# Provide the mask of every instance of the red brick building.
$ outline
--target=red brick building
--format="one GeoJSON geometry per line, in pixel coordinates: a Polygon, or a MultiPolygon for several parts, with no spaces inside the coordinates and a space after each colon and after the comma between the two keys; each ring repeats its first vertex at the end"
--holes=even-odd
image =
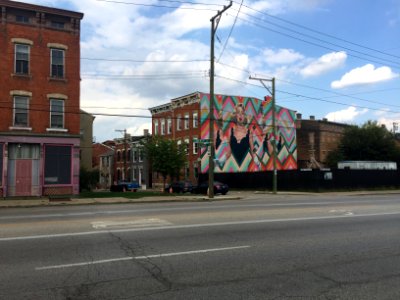
{"type": "Polygon", "coordinates": [[[0,115],[0,196],[35,196],[59,194],[77,194],[79,190],[80,103],[80,22],[83,17],[81,13],[12,1],[0,0],[1,19],[0,24],[0,56],[2,60],[0,67],[0,80],[2,87],[0,91],[1,106],[0,115]]]}
{"type": "Polygon", "coordinates": [[[300,168],[307,168],[318,169],[323,168],[327,155],[332,151],[337,149],[343,134],[345,128],[349,127],[349,125],[335,122],[331,122],[326,119],[316,120],[314,116],[310,116],[310,119],[302,119],[301,114],[297,114],[297,124],[296,129],[298,152],[297,150],[298,166],[300,168]]]}
{"type": "MultiPolygon", "coordinates": [[[[156,107],[150,108],[152,116],[152,131],[153,135],[160,135],[170,139],[176,140],[178,144],[183,143],[187,144],[188,163],[182,171],[182,177],[195,183],[196,183],[198,179],[200,163],[199,162],[200,152],[199,145],[197,140],[200,139],[200,99],[197,92],[188,95],[173,99],[168,103],[156,107]]],[[[162,183],[162,177],[155,174],[153,176],[153,182],[157,185],[162,183]]]]}

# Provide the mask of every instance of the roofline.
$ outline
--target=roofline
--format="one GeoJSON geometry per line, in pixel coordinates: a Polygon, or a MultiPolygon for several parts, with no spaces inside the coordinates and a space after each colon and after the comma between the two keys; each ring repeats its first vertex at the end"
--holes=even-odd
{"type": "Polygon", "coordinates": [[[84,14],[79,12],[72,11],[63,9],[49,7],[38,5],[25,3],[21,2],[6,0],[0,0],[0,6],[12,8],[22,9],[51,14],[66,16],[74,18],[83,19],[84,14]]]}

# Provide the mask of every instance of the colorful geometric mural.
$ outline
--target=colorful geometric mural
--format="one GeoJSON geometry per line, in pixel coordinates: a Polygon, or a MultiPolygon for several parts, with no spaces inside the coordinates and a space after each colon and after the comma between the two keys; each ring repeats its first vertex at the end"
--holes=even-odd
{"type": "MultiPolygon", "coordinates": [[[[273,132],[272,119],[272,100],[263,101],[257,98],[221,95],[214,95],[214,131],[215,165],[214,172],[219,173],[268,171],[273,170],[273,143],[275,139],[273,132]]],[[[297,169],[297,153],[295,119],[295,112],[282,107],[276,106],[276,165],[277,170],[288,170],[297,169]]],[[[200,93],[201,127],[201,138],[204,142],[209,139],[210,127],[209,117],[210,99],[209,94],[200,93]]],[[[201,162],[201,173],[208,172],[208,162],[209,156],[207,144],[200,144],[201,162]]]]}

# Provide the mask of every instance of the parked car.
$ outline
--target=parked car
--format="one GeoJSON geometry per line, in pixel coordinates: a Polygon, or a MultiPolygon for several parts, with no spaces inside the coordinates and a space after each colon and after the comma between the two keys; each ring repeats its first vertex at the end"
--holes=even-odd
{"type": "Polygon", "coordinates": [[[141,187],[138,182],[134,181],[130,182],[122,181],[118,181],[117,184],[115,184],[110,187],[110,191],[113,192],[120,192],[131,191],[135,192],[141,187]]]}
{"type": "Polygon", "coordinates": [[[193,189],[193,185],[192,182],[188,181],[177,181],[179,182],[174,182],[170,184],[168,184],[165,188],[165,192],[181,193],[185,193],[187,192],[191,193],[193,189]]]}
{"type": "MultiPolygon", "coordinates": [[[[228,193],[229,189],[229,187],[227,184],[216,181],[214,181],[214,194],[220,194],[224,195],[228,193]]],[[[209,184],[208,181],[206,181],[199,184],[199,185],[193,188],[193,193],[202,194],[207,194],[208,188],[209,188],[209,184]]]]}

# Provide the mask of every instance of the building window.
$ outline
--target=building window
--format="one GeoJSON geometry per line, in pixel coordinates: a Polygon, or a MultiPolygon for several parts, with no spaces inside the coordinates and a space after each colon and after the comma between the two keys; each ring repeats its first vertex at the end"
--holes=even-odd
{"type": "Polygon", "coordinates": [[[158,120],[155,120],[154,123],[154,135],[158,135],[159,133],[159,125],[158,120]]]}
{"type": "Polygon", "coordinates": [[[117,180],[120,181],[121,179],[121,171],[118,167],[117,172],[117,180]]]}
{"type": "Polygon", "coordinates": [[[133,150],[133,161],[136,161],[134,162],[138,161],[138,154],[136,150],[133,150]]]}
{"type": "Polygon", "coordinates": [[[199,145],[198,140],[195,136],[193,139],[193,154],[198,154],[199,145]]]}
{"type": "Polygon", "coordinates": [[[45,184],[71,184],[71,153],[72,151],[71,146],[61,146],[45,145],[45,184]]]}
{"type": "Polygon", "coordinates": [[[143,160],[144,151],[142,149],[138,149],[139,155],[139,162],[142,162],[143,160]]]}
{"type": "Polygon", "coordinates": [[[120,162],[121,160],[121,153],[118,149],[117,154],[117,162],[120,162]]]}
{"type": "Polygon", "coordinates": [[[16,22],[21,23],[29,23],[29,17],[21,15],[16,15],[16,22]]]}
{"type": "Polygon", "coordinates": [[[54,99],[50,99],[50,127],[53,128],[64,128],[64,100],[54,99]]]}
{"type": "Polygon", "coordinates": [[[193,116],[192,114],[193,120],[193,128],[197,128],[198,126],[198,114],[197,112],[193,112],[193,116]]]}
{"type": "Polygon", "coordinates": [[[167,134],[171,134],[172,132],[172,122],[171,118],[168,118],[167,121],[167,134]]]}
{"type": "Polygon", "coordinates": [[[65,23],[63,22],[55,21],[51,21],[51,27],[59,29],[64,29],[65,25],[65,23]]]}
{"type": "Polygon", "coordinates": [[[181,130],[182,128],[181,129],[181,124],[182,120],[181,119],[181,115],[177,115],[177,127],[176,125],[177,129],[177,130],[181,130]]]}
{"type": "Polygon", "coordinates": [[[13,125],[17,127],[28,127],[28,114],[29,98],[24,96],[14,96],[14,123],[13,125]]]}
{"type": "Polygon", "coordinates": [[[189,179],[190,175],[190,168],[188,163],[186,163],[185,166],[185,179],[189,179]]]}
{"type": "Polygon", "coordinates": [[[189,113],[186,113],[184,116],[184,129],[189,129],[189,113]]]}
{"type": "Polygon", "coordinates": [[[29,65],[30,47],[29,45],[21,44],[15,44],[15,73],[18,74],[29,74],[29,65]]]}
{"type": "Polygon", "coordinates": [[[186,155],[189,155],[190,141],[189,139],[185,139],[184,141],[185,145],[185,151],[186,155]]]}
{"type": "Polygon", "coordinates": [[[162,119],[161,122],[161,135],[165,135],[165,119],[162,119]]]}
{"type": "Polygon", "coordinates": [[[193,163],[194,177],[197,178],[198,178],[199,175],[198,164],[199,163],[195,162],[193,163]]]}
{"type": "Polygon", "coordinates": [[[130,161],[131,159],[131,149],[128,149],[127,154],[127,161],[130,161]]]}
{"type": "Polygon", "coordinates": [[[51,77],[56,78],[64,78],[64,74],[65,56],[65,51],[61,49],[50,49],[51,55],[51,77]]]}

